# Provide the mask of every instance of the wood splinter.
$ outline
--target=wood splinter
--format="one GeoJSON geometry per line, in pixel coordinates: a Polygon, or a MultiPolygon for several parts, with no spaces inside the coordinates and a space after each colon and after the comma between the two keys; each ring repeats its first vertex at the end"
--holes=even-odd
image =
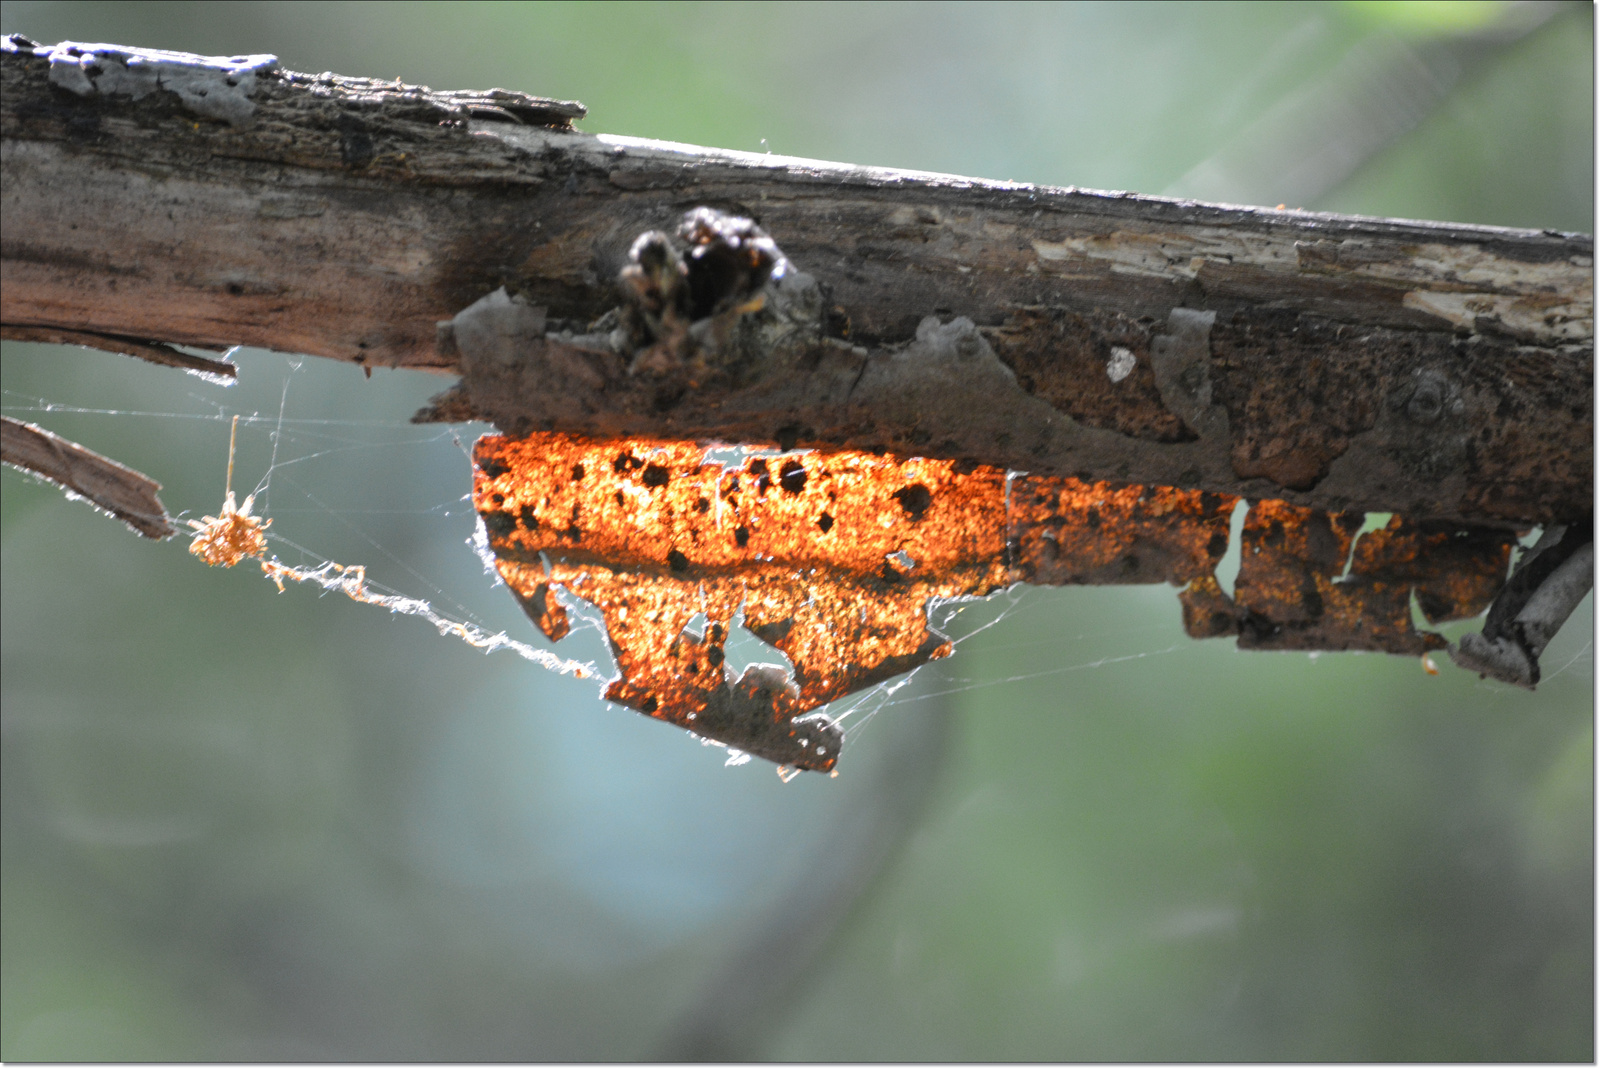
{"type": "Polygon", "coordinates": [[[0,325],[0,336],[8,340],[77,346],[127,355],[155,364],[182,369],[222,385],[230,385],[237,380],[237,367],[229,362],[187,353],[167,343],[121,335],[32,325],[6,323],[0,325]]]}
{"type": "Polygon", "coordinates": [[[78,497],[114,516],[145,537],[161,540],[178,533],[157,496],[161,485],[143,474],[34,425],[0,416],[0,461],[47,479],[61,487],[69,497],[78,497]]]}

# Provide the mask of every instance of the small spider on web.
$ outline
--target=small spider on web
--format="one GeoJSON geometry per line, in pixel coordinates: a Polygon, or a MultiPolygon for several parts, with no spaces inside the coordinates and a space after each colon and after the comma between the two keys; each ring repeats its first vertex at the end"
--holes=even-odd
{"type": "Polygon", "coordinates": [[[359,603],[381,606],[399,614],[420,616],[435,626],[441,634],[452,634],[471,646],[490,652],[504,648],[555,672],[586,679],[596,674],[594,665],[560,658],[508,637],[505,633],[490,634],[472,625],[449,619],[437,613],[427,601],[395,594],[378,593],[369,586],[364,565],[347,566],[329,561],[316,568],[293,567],[268,554],[266,530],[273,520],[252,514],[255,496],[249,494],[240,506],[231,487],[239,416],[233,416],[224,503],[217,515],[186,521],[196,532],[188,551],[211,566],[233,567],[246,559],[255,559],[282,594],[285,580],[314,583],[326,590],[338,590],[359,603]]]}

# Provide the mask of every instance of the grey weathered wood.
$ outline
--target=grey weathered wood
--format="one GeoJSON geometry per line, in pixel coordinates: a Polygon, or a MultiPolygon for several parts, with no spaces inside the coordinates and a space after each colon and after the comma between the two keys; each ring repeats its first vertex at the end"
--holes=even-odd
{"type": "Polygon", "coordinates": [[[1460,666],[1500,680],[1533,689],[1541,678],[1540,658],[1551,639],[1592,589],[1594,576],[1593,530],[1590,524],[1568,526],[1556,525],[1546,528],[1538,542],[1527,553],[1487,614],[1481,634],[1464,634],[1458,646],[1450,648],[1450,658],[1460,666]]]}
{"type": "Polygon", "coordinates": [[[0,337],[12,340],[75,346],[119,353],[164,366],[177,368],[223,383],[231,383],[237,379],[237,367],[226,361],[202,357],[182,351],[166,343],[122,336],[68,330],[54,327],[0,324],[0,337]]]}
{"type": "Polygon", "coordinates": [[[50,480],[76,498],[80,498],[120,520],[145,537],[161,540],[178,533],[157,495],[161,485],[146,476],[42,428],[0,416],[0,461],[50,480]]]}
{"type": "Polygon", "coordinates": [[[134,97],[59,50],[54,82],[46,50],[9,42],[0,62],[3,210],[0,321],[215,347],[241,343],[380,366],[462,371],[463,353],[439,342],[438,325],[504,284],[526,310],[509,365],[477,369],[438,417],[490,416],[502,426],[888,449],[1096,479],[1189,485],[1334,509],[1361,508],[1514,526],[1577,519],[1592,512],[1593,247],[1588,235],[1241,208],[747,154],[572,131],[582,107],[508,93],[448,94],[393,83],[287,73],[250,56],[193,65],[217,78],[248,66],[250,81],[209,115],[196,110],[193,84],[134,97]],[[816,288],[819,333],[724,379],[676,392],[570,340],[620,300],[615,281],[635,237],[701,205],[756,218],[816,288]],[[592,383],[580,399],[549,389],[554,372],[592,383]]]}

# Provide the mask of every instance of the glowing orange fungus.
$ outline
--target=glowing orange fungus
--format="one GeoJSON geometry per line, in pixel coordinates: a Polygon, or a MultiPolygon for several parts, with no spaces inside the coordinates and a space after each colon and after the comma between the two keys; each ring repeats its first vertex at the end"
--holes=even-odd
{"type": "Polygon", "coordinates": [[[1351,546],[1361,514],[1332,516],[1275,502],[1257,502],[1246,521],[1237,603],[1223,593],[1212,573],[1227,548],[1235,497],[1196,491],[1035,477],[954,462],[847,452],[749,457],[737,468],[706,462],[704,447],[691,443],[641,439],[595,441],[556,432],[521,437],[484,436],[476,445],[474,496],[502,577],[543,632],[554,641],[569,630],[563,591],[599,608],[620,670],[606,697],[726,744],[793,767],[830,770],[838,758],[839,728],[809,711],[951,652],[951,644],[928,624],[929,600],[982,596],[1014,583],[1173,583],[1181,586],[1185,627],[1195,638],[1237,633],[1243,646],[1262,648],[1376,649],[1417,654],[1444,642],[1410,627],[1410,598],[1414,589],[1429,621],[1474,614],[1490,602],[1505,574],[1511,536],[1501,532],[1434,530],[1397,519],[1351,546]],[[742,606],[745,628],[789,656],[794,677],[772,666],[754,666],[736,679],[724,664],[723,646],[742,606]]]}
{"type": "Polygon", "coordinates": [[[1007,473],[948,461],[894,458],[851,452],[749,458],[737,469],[706,463],[700,445],[662,441],[595,442],[553,432],[520,439],[486,436],[475,448],[475,498],[502,576],[540,628],[554,640],[567,633],[560,589],[582,597],[601,609],[621,673],[606,697],[733,746],[799,767],[828,769],[837,758],[837,731],[824,721],[793,722],[811,709],[950,653],[950,644],[927,626],[929,600],[981,596],[1015,582],[1184,581],[1210,572],[1226,546],[1231,498],[1180,490],[1113,489],[1103,484],[1011,477],[1012,521],[1007,523],[1007,473]],[[723,666],[723,644],[741,604],[747,629],[789,656],[794,678],[756,669],[735,680],[723,666]],[[699,635],[685,629],[699,612],[707,621],[699,635]],[[1100,524],[1103,537],[1077,537],[1100,524]]]}

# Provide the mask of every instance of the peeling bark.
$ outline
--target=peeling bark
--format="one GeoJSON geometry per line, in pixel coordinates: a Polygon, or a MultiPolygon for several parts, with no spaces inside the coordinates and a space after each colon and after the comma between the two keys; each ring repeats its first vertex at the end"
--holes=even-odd
{"type": "MultiPolygon", "coordinates": [[[[1195,488],[1340,512],[1362,509],[1511,527],[1576,521],[1592,512],[1593,239],[1585,235],[1281,212],[842,165],[573,132],[581,106],[506,93],[446,94],[397,83],[297,74],[259,63],[204,67],[214,73],[135,94],[76,55],[9,40],[0,61],[5,213],[0,317],[5,323],[218,348],[240,343],[382,366],[468,372],[463,388],[434,406],[434,418],[490,417],[508,433],[531,429],[881,450],[1064,476],[1195,488]],[[671,225],[697,205],[756,220],[792,263],[790,298],[811,302],[813,340],[757,355],[741,374],[649,398],[626,360],[573,342],[625,301],[619,278],[639,234],[671,225]],[[504,286],[499,326],[516,332],[491,372],[466,366],[484,354],[435,328],[504,286]],[[250,77],[208,115],[193,86],[231,71],[250,77]]],[[[106,60],[138,67],[125,49],[106,60]]]]}
{"type": "Polygon", "coordinates": [[[1593,519],[1584,523],[1546,528],[1537,544],[1530,549],[1488,613],[1482,633],[1465,635],[1450,655],[1459,666],[1507,682],[1533,689],[1541,678],[1540,657],[1548,643],[1594,585],[1593,519]]]}
{"type": "Polygon", "coordinates": [[[113,352],[131,356],[156,364],[181,369],[223,384],[230,384],[237,379],[237,367],[227,361],[202,357],[182,351],[166,343],[116,335],[99,334],[48,327],[0,325],[0,337],[13,340],[75,346],[113,352]]]}
{"type": "MultiPolygon", "coordinates": [[[[1447,646],[1441,634],[1412,626],[1413,596],[1430,624],[1482,613],[1504,584],[1513,539],[1509,532],[1392,518],[1385,528],[1365,533],[1360,513],[1330,514],[1274,501],[1255,502],[1244,518],[1240,569],[1232,598],[1221,590],[1214,572],[1227,547],[1236,498],[1199,491],[1093,483],[936,461],[836,450],[717,464],[693,443],[635,438],[602,441],[536,431],[522,438],[483,435],[474,447],[474,502],[500,577],[533,621],[553,642],[569,633],[568,608],[576,597],[598,609],[618,667],[606,698],[730,747],[796,769],[830,771],[839,758],[843,733],[821,707],[954,651],[929,614],[936,602],[981,597],[1018,582],[1033,585],[1169,583],[1180,588],[1185,629],[1195,639],[1235,635],[1244,649],[1375,650],[1415,656],[1447,646]],[[742,615],[744,629],[782,653],[793,667],[761,663],[736,674],[725,660],[724,645],[742,615]]],[[[1565,615],[1538,610],[1539,638],[1531,663],[1565,615]]]]}

